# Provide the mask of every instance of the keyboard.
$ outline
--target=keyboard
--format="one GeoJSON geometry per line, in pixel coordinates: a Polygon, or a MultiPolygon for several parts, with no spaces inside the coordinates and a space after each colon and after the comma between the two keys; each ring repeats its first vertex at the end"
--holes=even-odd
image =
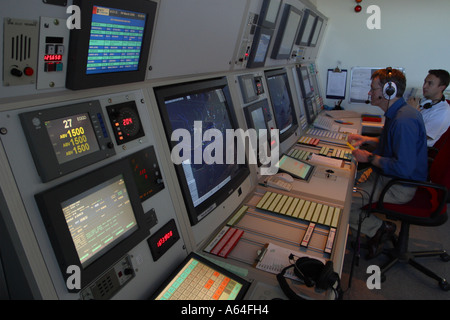
{"type": "Polygon", "coordinates": [[[158,300],[235,300],[243,285],[239,283],[220,272],[213,269],[199,260],[192,258],[178,273],[164,290],[155,298],[158,300]]]}
{"type": "Polygon", "coordinates": [[[313,124],[314,127],[326,130],[333,131],[339,131],[340,127],[340,126],[335,123],[333,118],[327,117],[329,116],[319,115],[315,120],[313,124]]]}

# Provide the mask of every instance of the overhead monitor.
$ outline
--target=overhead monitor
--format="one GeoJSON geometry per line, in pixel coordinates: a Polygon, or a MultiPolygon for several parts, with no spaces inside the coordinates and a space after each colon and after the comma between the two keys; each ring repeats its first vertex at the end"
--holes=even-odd
{"type": "Polygon", "coordinates": [[[281,4],[281,0],[264,0],[262,6],[259,17],[258,24],[258,25],[262,26],[266,28],[273,29],[275,28],[276,22],[281,4]]]}
{"type": "Polygon", "coordinates": [[[297,45],[304,46],[308,46],[310,45],[311,37],[313,36],[314,32],[314,27],[316,22],[316,18],[317,16],[314,12],[309,9],[305,9],[304,13],[303,14],[303,18],[297,38],[295,42],[297,45]]]}
{"type": "Polygon", "coordinates": [[[311,39],[310,43],[310,47],[314,47],[316,46],[323,26],[323,20],[321,17],[317,17],[316,19],[316,23],[314,28],[314,32],[311,39]]]}
{"type": "Polygon", "coordinates": [[[273,110],[275,120],[280,136],[279,141],[282,142],[291,136],[295,131],[298,128],[296,116],[291,92],[289,82],[286,71],[283,69],[276,69],[276,70],[265,71],[265,75],[269,90],[269,94],[273,110]]]}
{"type": "Polygon", "coordinates": [[[105,120],[99,101],[95,100],[86,102],[73,104],[54,108],[42,109],[19,114],[22,126],[39,175],[44,183],[112,156],[115,152],[110,133],[105,124],[105,120]]]}
{"type": "Polygon", "coordinates": [[[81,89],[135,82],[145,80],[148,59],[155,18],[157,4],[151,1],[143,0],[124,1],[118,0],[74,0],[73,4],[79,6],[81,13],[81,27],[71,29],[70,38],[66,87],[70,89],[81,89]]]}
{"type": "Polygon", "coordinates": [[[270,29],[258,26],[256,29],[252,44],[252,46],[247,63],[247,67],[250,68],[260,67],[264,66],[267,57],[268,51],[269,46],[272,39],[273,33],[273,29],[270,29]]]}
{"type": "Polygon", "coordinates": [[[292,49],[295,41],[302,17],[301,11],[290,5],[285,4],[276,39],[275,40],[271,56],[271,58],[276,59],[287,59],[291,57],[292,49]]]}
{"type": "Polygon", "coordinates": [[[149,231],[144,218],[144,214],[130,168],[126,160],[122,160],[101,168],[81,177],[35,195],[38,206],[56,257],[64,277],[68,277],[67,270],[68,266],[79,266],[81,274],[81,288],[83,288],[108,269],[125,254],[149,235],[149,231]]]}
{"type": "Polygon", "coordinates": [[[177,157],[180,164],[174,163],[191,223],[193,226],[213,211],[218,206],[227,199],[230,194],[239,187],[249,174],[249,170],[246,164],[237,160],[236,144],[232,141],[227,141],[226,136],[227,130],[235,130],[239,127],[234,113],[226,77],[190,82],[155,88],[155,92],[167,139],[172,152],[172,158],[177,157]],[[212,133],[214,135],[204,139],[207,133],[212,133]],[[176,136],[175,141],[171,141],[173,132],[176,136]],[[187,139],[184,135],[189,135],[187,139]]]}
{"type": "Polygon", "coordinates": [[[185,259],[163,283],[157,291],[151,296],[152,300],[241,300],[249,289],[250,283],[244,279],[216,264],[196,253],[190,253],[185,259]]]}

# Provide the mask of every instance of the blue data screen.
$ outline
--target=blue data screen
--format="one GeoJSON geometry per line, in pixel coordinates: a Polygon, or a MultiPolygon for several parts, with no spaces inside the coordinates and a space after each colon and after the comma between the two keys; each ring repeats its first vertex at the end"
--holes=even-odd
{"type": "Polygon", "coordinates": [[[123,10],[94,6],[93,8],[86,74],[93,74],[128,71],[134,71],[138,69],[146,19],[146,14],[123,10]]]}

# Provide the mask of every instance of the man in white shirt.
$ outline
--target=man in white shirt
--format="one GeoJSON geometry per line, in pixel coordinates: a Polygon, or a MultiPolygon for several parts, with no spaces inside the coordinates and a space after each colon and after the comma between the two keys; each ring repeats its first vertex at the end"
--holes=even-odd
{"type": "Polygon", "coordinates": [[[450,74],[445,70],[438,69],[434,70],[429,70],[429,73],[424,81],[423,88],[423,99],[419,101],[413,98],[408,101],[409,104],[418,108],[422,115],[425,124],[427,136],[427,146],[432,147],[439,138],[446,132],[450,125],[450,106],[447,102],[443,93],[449,84],[450,80],[450,74]]]}

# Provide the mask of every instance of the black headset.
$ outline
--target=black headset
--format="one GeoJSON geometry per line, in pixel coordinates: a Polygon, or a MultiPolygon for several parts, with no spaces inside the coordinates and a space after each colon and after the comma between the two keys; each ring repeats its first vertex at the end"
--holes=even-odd
{"type": "Polygon", "coordinates": [[[445,96],[443,95],[441,99],[438,101],[434,103],[429,99],[423,101],[422,100],[420,104],[424,109],[428,109],[437,104],[441,102],[446,100],[445,96]]]}
{"type": "Polygon", "coordinates": [[[392,69],[391,67],[387,67],[386,69],[387,75],[387,81],[383,87],[383,95],[385,99],[389,100],[396,96],[397,92],[397,87],[395,83],[391,81],[392,73],[392,69]]]}
{"type": "MultiPolygon", "coordinates": [[[[282,290],[289,299],[294,300],[303,300],[303,298],[296,294],[289,286],[284,276],[285,272],[290,268],[294,268],[294,273],[300,280],[304,282],[307,287],[315,287],[322,290],[326,290],[330,288],[335,291],[336,300],[342,299],[342,291],[340,285],[340,279],[338,274],[334,270],[332,261],[329,261],[325,264],[319,260],[307,257],[301,257],[295,261],[295,263],[286,267],[276,276],[282,290]],[[334,286],[337,282],[337,286],[335,289],[334,286]]],[[[292,254],[289,257],[290,260],[294,258],[292,254]]]]}

